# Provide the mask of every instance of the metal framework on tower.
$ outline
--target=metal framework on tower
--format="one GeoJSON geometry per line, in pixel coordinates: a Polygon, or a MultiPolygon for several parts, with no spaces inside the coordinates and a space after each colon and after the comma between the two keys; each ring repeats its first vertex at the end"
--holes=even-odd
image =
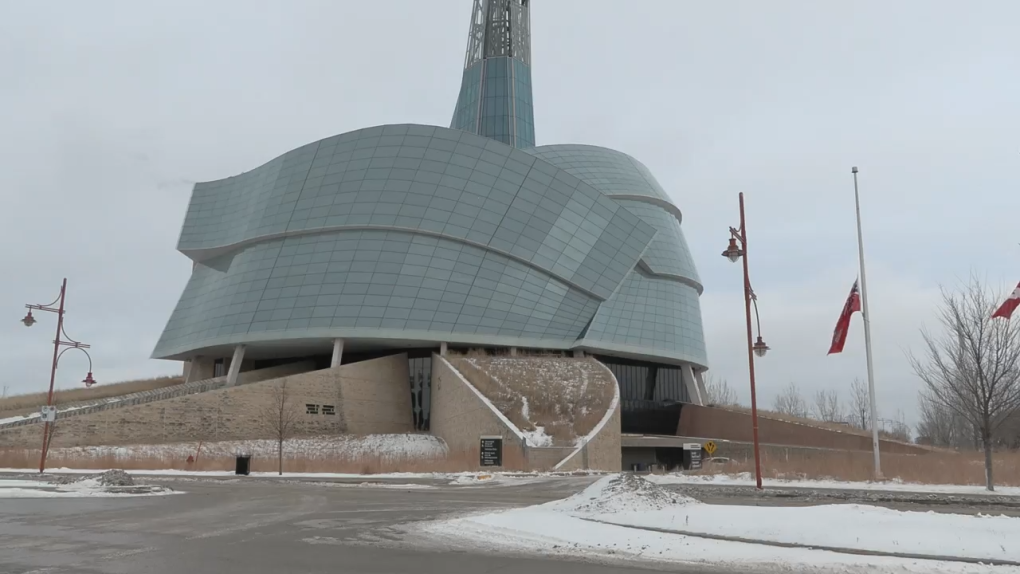
{"type": "Polygon", "coordinates": [[[501,57],[515,58],[526,64],[531,65],[529,0],[474,0],[468,44],[465,60],[465,69],[486,58],[501,57]]]}
{"type": "Polygon", "coordinates": [[[530,0],[474,0],[461,88],[451,124],[452,128],[472,132],[520,148],[535,146],[533,102],[531,81],[530,16],[530,0]]]}

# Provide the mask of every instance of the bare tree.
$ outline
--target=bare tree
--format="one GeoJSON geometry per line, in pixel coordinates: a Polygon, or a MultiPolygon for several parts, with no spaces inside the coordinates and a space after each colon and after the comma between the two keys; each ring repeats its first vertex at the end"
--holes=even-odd
{"type": "Polygon", "coordinates": [[[866,430],[870,429],[870,400],[868,388],[861,379],[855,378],[851,385],[850,402],[848,408],[848,422],[853,426],[862,430],[866,430]]]}
{"type": "Polygon", "coordinates": [[[923,330],[924,350],[920,357],[911,354],[910,358],[914,371],[925,384],[929,398],[940,406],[959,414],[978,430],[984,452],[987,490],[994,490],[992,457],[993,439],[999,427],[1020,409],[1020,323],[991,317],[1000,298],[991,292],[973,276],[968,283],[955,292],[942,288],[942,302],[937,316],[943,328],[941,334],[923,330]]]}
{"type": "Polygon", "coordinates": [[[902,410],[898,410],[895,419],[880,419],[881,424],[880,437],[895,440],[902,442],[910,442],[911,438],[911,431],[909,425],[906,424],[906,417],[902,410]]]}
{"type": "Polygon", "coordinates": [[[936,446],[959,448],[972,446],[973,427],[965,418],[932,398],[929,390],[926,388],[919,391],[918,402],[919,421],[916,427],[919,442],[936,446]]]}
{"type": "Polygon", "coordinates": [[[705,388],[708,396],[706,402],[711,405],[727,406],[739,404],[736,393],[728,384],[726,380],[706,374],[704,377],[705,388]]]}
{"type": "Polygon", "coordinates": [[[298,412],[295,406],[290,402],[287,385],[287,381],[285,377],[280,383],[272,387],[268,402],[261,412],[261,420],[267,431],[269,431],[277,442],[278,448],[278,472],[282,476],[283,462],[283,452],[284,442],[292,436],[298,417],[298,412]]]}
{"type": "Polygon", "coordinates": [[[810,415],[807,405],[796,384],[792,382],[775,398],[773,405],[773,409],[779,413],[801,418],[806,418],[810,415]]]}
{"type": "Polygon", "coordinates": [[[816,392],[814,399],[814,414],[817,419],[827,422],[844,422],[845,418],[843,405],[840,400],[839,393],[835,390],[820,390],[816,392]]]}

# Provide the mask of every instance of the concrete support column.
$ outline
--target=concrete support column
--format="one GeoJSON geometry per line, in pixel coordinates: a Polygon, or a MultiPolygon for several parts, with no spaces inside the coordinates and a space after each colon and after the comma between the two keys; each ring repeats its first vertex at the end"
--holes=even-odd
{"type": "Polygon", "coordinates": [[[585,352],[582,350],[574,350],[573,353],[574,357],[578,358],[582,358],[585,357],[585,352]]]}
{"type": "Polygon", "coordinates": [[[696,384],[701,395],[704,401],[707,402],[709,398],[706,385],[704,380],[703,371],[695,371],[695,376],[696,384]]]}
{"type": "Polygon", "coordinates": [[[233,356],[230,363],[227,376],[227,386],[232,386],[236,384],[245,352],[245,345],[237,345],[234,350],[233,356]]]}
{"type": "Polygon", "coordinates": [[[440,356],[445,357],[447,354],[448,346],[446,342],[441,342],[440,347],[440,356]]]}
{"type": "Polygon", "coordinates": [[[511,347],[510,350],[510,356],[512,357],[516,357],[518,353],[518,351],[516,347],[511,347]]]}
{"type": "Polygon", "coordinates": [[[702,406],[705,405],[704,396],[698,386],[693,369],[690,364],[685,364],[680,367],[681,373],[681,379],[687,391],[691,403],[702,406]]]}
{"type": "Polygon", "coordinates": [[[335,368],[340,366],[341,362],[344,345],[344,340],[339,338],[334,340],[333,345],[333,350],[331,364],[331,368],[335,368]]]}
{"type": "Polygon", "coordinates": [[[185,378],[185,382],[193,382],[213,378],[214,362],[212,359],[201,356],[192,357],[186,370],[187,374],[185,378]]]}

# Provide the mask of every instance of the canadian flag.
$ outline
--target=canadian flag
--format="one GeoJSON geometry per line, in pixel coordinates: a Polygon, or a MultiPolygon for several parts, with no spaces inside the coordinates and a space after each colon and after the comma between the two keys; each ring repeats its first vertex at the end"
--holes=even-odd
{"type": "Polygon", "coordinates": [[[833,336],[830,348],[828,354],[841,353],[844,347],[851,318],[853,313],[861,310],[861,302],[858,281],[855,281],[838,320],[833,336]]]}
{"type": "Polygon", "coordinates": [[[1008,320],[1020,304],[1020,282],[1003,304],[993,313],[992,317],[1000,317],[1008,320]]]}

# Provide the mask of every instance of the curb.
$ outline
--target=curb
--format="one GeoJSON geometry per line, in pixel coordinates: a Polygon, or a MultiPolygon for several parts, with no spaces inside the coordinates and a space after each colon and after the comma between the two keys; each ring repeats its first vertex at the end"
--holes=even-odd
{"type": "Polygon", "coordinates": [[[672,529],[628,525],[587,518],[575,517],[588,522],[646,531],[687,536],[715,540],[788,548],[819,550],[845,554],[856,555],[925,560],[953,562],[982,565],[1003,566],[1020,566],[1020,561],[990,558],[974,558],[968,557],[891,552],[796,543],[763,540],[732,536],[711,534],[672,529]]]}

